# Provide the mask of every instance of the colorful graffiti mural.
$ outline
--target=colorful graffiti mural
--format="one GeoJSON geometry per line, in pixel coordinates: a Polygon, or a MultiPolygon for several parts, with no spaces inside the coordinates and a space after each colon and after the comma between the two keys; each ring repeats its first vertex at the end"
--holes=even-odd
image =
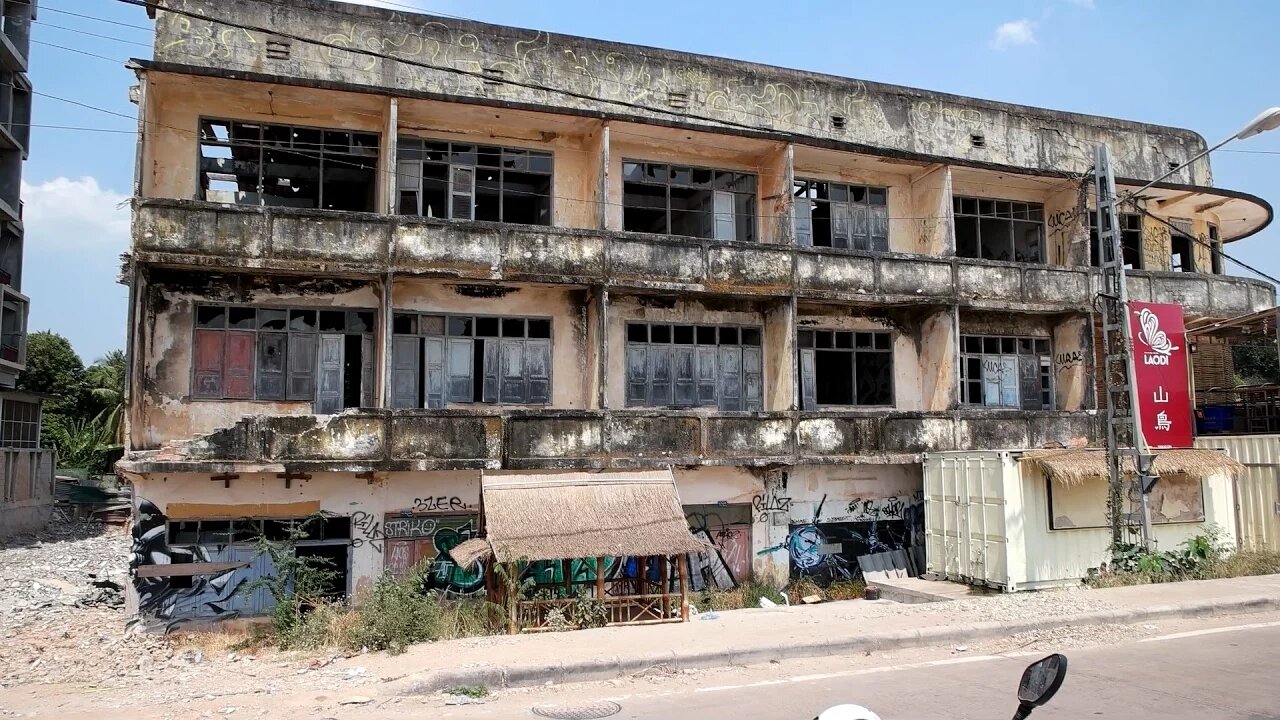
{"type": "Polygon", "coordinates": [[[382,524],[382,534],[385,538],[385,570],[396,576],[404,576],[419,566],[428,565],[425,579],[427,588],[441,591],[447,594],[469,595],[483,592],[485,583],[485,570],[483,563],[467,570],[458,566],[447,553],[462,542],[475,536],[478,522],[476,516],[421,517],[389,516],[382,524]]]}

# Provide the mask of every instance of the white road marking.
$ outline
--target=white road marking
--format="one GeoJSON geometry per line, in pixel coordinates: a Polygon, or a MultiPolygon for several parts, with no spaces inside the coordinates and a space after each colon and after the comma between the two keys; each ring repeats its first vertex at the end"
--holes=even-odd
{"type": "Polygon", "coordinates": [[[1246,630],[1280,627],[1280,621],[1272,621],[1274,622],[1256,623],[1206,629],[1170,634],[1143,639],[1139,641],[1144,643],[1179,639],[1246,630]]]}
{"type": "Polygon", "coordinates": [[[695,693],[717,692],[791,683],[799,683],[870,674],[890,672],[948,665],[953,665],[1007,659],[1003,655],[977,655],[975,656],[966,656],[914,663],[856,669],[839,672],[796,676],[783,679],[774,679],[745,684],[717,686],[693,689],[695,693]]]}

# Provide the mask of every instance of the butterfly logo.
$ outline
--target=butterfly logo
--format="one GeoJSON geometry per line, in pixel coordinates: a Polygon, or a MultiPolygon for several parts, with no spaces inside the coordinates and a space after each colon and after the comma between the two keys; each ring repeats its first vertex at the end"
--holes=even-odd
{"type": "Polygon", "coordinates": [[[1143,308],[1139,313],[1138,319],[1140,327],[1139,338],[1149,347],[1151,351],[1168,357],[1173,352],[1179,348],[1173,345],[1165,332],[1159,328],[1159,317],[1149,309],[1143,308]]]}

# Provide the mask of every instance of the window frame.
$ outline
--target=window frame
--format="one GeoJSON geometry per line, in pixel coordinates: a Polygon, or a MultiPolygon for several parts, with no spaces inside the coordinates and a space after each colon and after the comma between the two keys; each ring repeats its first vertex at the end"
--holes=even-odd
{"type": "Polygon", "coordinates": [[[888,208],[889,187],[835,182],[808,177],[804,178],[796,177],[792,183],[792,200],[797,209],[803,201],[811,204],[807,213],[793,212],[793,231],[797,245],[808,247],[819,247],[867,252],[890,252],[890,241],[891,227],[888,208]],[[833,227],[834,212],[828,211],[829,236],[826,245],[818,244],[814,228],[813,213],[819,202],[831,207],[842,206],[848,209],[847,246],[835,246],[836,236],[833,227]],[[866,232],[860,236],[855,234],[855,208],[862,208],[866,232]],[[876,235],[873,230],[878,214],[882,215],[884,231],[882,236],[876,235]],[[847,200],[831,200],[832,188],[839,188],[847,200]],[[819,186],[827,186],[827,198],[817,197],[819,186]],[[853,201],[855,191],[861,191],[863,201],[853,201]],[[867,247],[857,247],[858,237],[865,239],[867,247]],[[883,202],[873,203],[872,198],[878,194],[883,202]],[[883,208],[882,214],[874,208],[883,208]],[[808,226],[802,233],[802,225],[808,226]],[[883,246],[878,246],[878,241],[882,241],[883,246]]]}
{"type": "MultiPolygon", "coordinates": [[[[477,191],[478,173],[487,170],[498,170],[498,219],[477,221],[550,227],[554,225],[555,211],[555,151],[514,146],[488,145],[477,142],[466,142],[411,135],[397,135],[394,214],[406,217],[424,217],[454,221],[476,221],[477,191]],[[546,223],[523,223],[506,220],[506,176],[508,172],[545,176],[548,182],[546,198],[546,223]],[[445,207],[447,211],[444,217],[424,214],[426,172],[424,166],[445,167],[445,207]],[[406,165],[416,165],[416,191],[417,213],[402,212],[402,195],[410,190],[402,184],[408,176],[404,171],[406,165]],[[458,176],[456,169],[471,169],[471,181],[467,193],[455,188],[458,176]],[[460,197],[470,197],[470,217],[455,217],[455,200],[460,197]],[[484,153],[482,149],[495,150],[499,160],[497,165],[480,165],[481,158],[492,153],[484,153]],[[524,168],[506,166],[509,154],[513,157],[524,156],[524,168]],[[533,169],[531,158],[545,159],[549,165],[546,170],[533,169]],[[411,143],[416,145],[417,159],[404,157],[411,143]],[[444,161],[427,159],[430,152],[444,152],[444,161]],[[469,154],[475,158],[475,163],[457,162],[455,158],[469,154]],[[429,145],[443,146],[443,148],[428,149],[429,145]],[[454,149],[470,148],[469,152],[454,149]]],[[[512,194],[535,194],[511,189],[512,194]]]]}
{"type": "Polygon", "coordinates": [[[1191,219],[1185,218],[1167,218],[1170,232],[1170,260],[1169,267],[1171,272],[1190,273],[1200,272],[1196,264],[1195,249],[1198,241],[1194,234],[1193,223],[1191,219]],[[1185,253],[1180,252],[1177,243],[1185,242],[1185,253]],[[1180,258],[1179,265],[1175,266],[1173,258],[1180,258]],[[1185,265],[1180,260],[1186,260],[1185,265]]]}
{"type": "MultiPolygon", "coordinates": [[[[445,409],[452,405],[527,407],[551,407],[554,401],[555,318],[549,315],[519,315],[456,313],[402,309],[392,311],[392,337],[410,337],[419,338],[416,370],[418,383],[417,406],[410,408],[396,405],[394,397],[388,399],[389,407],[407,409],[445,409]],[[547,347],[547,386],[545,403],[529,401],[528,378],[523,378],[526,385],[523,401],[506,401],[502,399],[501,349],[503,340],[520,340],[527,346],[530,342],[545,343],[547,347]],[[464,400],[455,399],[449,389],[448,340],[466,338],[472,341],[472,366],[469,370],[473,392],[472,399],[464,400]],[[428,390],[422,384],[426,363],[424,338],[442,338],[445,344],[443,399],[443,408],[431,408],[428,390]],[[497,341],[498,367],[492,370],[497,376],[496,401],[474,400],[474,393],[477,382],[482,385],[489,373],[482,355],[481,362],[483,374],[477,378],[474,372],[476,363],[474,345],[477,340],[486,341],[497,341]],[[497,335],[480,335],[477,330],[480,319],[497,321],[497,335]],[[414,317],[414,332],[400,332],[395,330],[396,318],[414,317]],[[530,322],[545,322],[547,326],[547,337],[530,337],[530,322]],[[423,329],[423,318],[438,318],[441,322],[441,333],[428,332],[423,329]],[[519,336],[507,335],[506,321],[520,321],[523,325],[523,334],[519,336]],[[466,332],[451,332],[452,325],[450,320],[468,321],[466,332]]],[[[392,372],[396,369],[393,363],[392,372]]]]}
{"type": "Polygon", "coordinates": [[[956,257],[992,262],[1014,262],[1028,264],[1047,264],[1046,226],[1044,204],[1040,202],[964,195],[953,195],[952,217],[958,221],[953,231],[956,236],[956,257]],[[984,244],[982,236],[983,222],[994,222],[1008,223],[1008,236],[1010,256],[1007,260],[983,257],[984,244]],[[1033,225],[1037,228],[1039,257],[1032,260],[1017,258],[1017,237],[1016,230],[1020,224],[1033,225]],[[977,255],[961,255],[958,230],[960,218],[974,218],[977,255]],[[1017,217],[1018,212],[1022,212],[1024,217],[1017,217]],[[990,203],[990,211],[984,210],[990,203]],[[1009,206],[1006,211],[1002,206],[1009,206]],[[972,207],[972,212],[966,209],[972,207]]]}
{"type": "MultiPolygon", "coordinates": [[[[192,355],[187,400],[198,402],[296,402],[316,403],[316,376],[320,370],[318,358],[312,365],[312,381],[310,398],[291,397],[289,383],[291,338],[295,335],[316,337],[316,351],[318,352],[319,336],[328,334],[357,335],[374,339],[375,350],[370,362],[377,363],[376,339],[379,326],[378,309],[362,307],[246,305],[230,303],[197,302],[192,307],[192,355]],[[221,395],[216,397],[197,394],[196,380],[198,367],[197,347],[200,332],[232,332],[253,333],[252,356],[251,397],[228,397],[224,381],[221,395]],[[282,397],[259,398],[258,386],[259,366],[259,335],[285,335],[284,345],[285,351],[282,361],[284,388],[282,397]],[[229,328],[229,312],[231,308],[254,310],[254,328],[229,328]],[[225,313],[221,327],[205,327],[200,325],[199,314],[201,308],[221,308],[225,313]],[[320,312],[344,312],[344,330],[326,330],[321,329],[320,312]],[[314,312],[316,320],[312,330],[295,330],[291,327],[293,312],[314,312]],[[284,312],[285,326],[283,330],[262,328],[262,312],[284,312]],[[371,314],[372,322],[370,329],[361,331],[352,330],[352,317],[359,319],[359,313],[371,314]]],[[[362,389],[361,394],[372,391],[373,398],[377,396],[376,388],[362,389]]]]}
{"type": "MultiPolygon", "coordinates": [[[[1029,335],[995,335],[975,333],[969,334],[961,333],[959,345],[959,400],[962,407],[1009,411],[1053,411],[1056,405],[1056,386],[1052,363],[1053,337],[1029,335]],[[1030,408],[1025,406],[1021,384],[1021,360],[1015,361],[1017,405],[1007,405],[1002,402],[990,403],[985,400],[988,380],[983,370],[986,358],[1000,358],[1003,365],[1004,358],[1016,358],[1031,357],[1038,359],[1037,376],[1039,380],[1040,407],[1030,408]],[[979,364],[979,378],[970,377],[969,360],[977,360],[979,364]],[[973,401],[971,393],[976,383],[981,398],[977,402],[973,401]],[[972,340],[980,345],[979,351],[970,350],[972,340]],[[1030,343],[1030,351],[1023,352],[1024,343],[1030,343]],[[991,342],[995,343],[996,350],[987,350],[991,342]],[[1004,350],[1011,343],[1013,350],[1004,350]]],[[[999,392],[1005,391],[1001,385],[999,392]]]]}
{"type": "Polygon", "coordinates": [[[758,174],[730,168],[701,166],[662,161],[655,161],[632,158],[622,158],[621,165],[623,231],[642,232],[723,242],[760,243],[760,179],[758,174]],[[672,207],[672,187],[704,189],[711,194],[710,234],[705,236],[674,233],[673,212],[686,212],[672,207]],[[634,205],[628,201],[628,185],[663,188],[664,231],[628,229],[627,224],[628,209],[657,210],[634,205]],[[733,219],[735,236],[730,240],[717,237],[722,217],[727,214],[733,219]],[[730,214],[715,210],[717,193],[729,193],[733,200],[733,210],[730,214]],[[694,184],[694,175],[710,172],[709,185],[694,184]],[[628,179],[628,166],[639,166],[641,179],[628,179]],[[661,181],[648,179],[651,174],[650,168],[663,168],[661,181]],[[749,216],[739,211],[740,198],[750,198],[746,205],[750,210],[749,216]],[[741,191],[736,186],[745,178],[750,178],[750,191],[741,191]],[[674,178],[683,171],[688,171],[689,182],[679,182],[674,178]],[[721,174],[729,174],[728,188],[720,187],[721,174]]]}
{"type": "Polygon", "coordinates": [[[624,407],[632,408],[687,410],[699,408],[714,408],[722,412],[762,412],[764,408],[764,349],[765,339],[763,326],[739,323],[699,323],[634,319],[623,319],[624,361],[624,407]],[[672,402],[663,404],[653,404],[653,373],[648,358],[654,348],[659,349],[668,348],[669,366],[672,370],[668,380],[672,402]],[[733,399],[722,394],[722,348],[741,348],[739,356],[737,391],[738,409],[723,409],[724,402],[733,399]],[[676,360],[675,348],[692,348],[693,358],[692,376],[688,381],[692,395],[692,403],[676,402],[677,386],[683,384],[675,372],[676,360]],[[631,390],[637,383],[632,375],[631,350],[645,348],[645,402],[633,402],[631,390]],[[710,401],[703,401],[700,397],[701,386],[706,387],[706,379],[699,372],[698,348],[714,348],[712,367],[714,371],[710,379],[712,391],[710,401]],[[760,366],[758,373],[748,373],[745,368],[746,348],[757,348],[760,366]],[[753,402],[748,400],[749,375],[758,375],[759,387],[759,399],[753,402]],[[631,339],[632,327],[643,327],[646,338],[643,342],[631,339]],[[687,327],[691,333],[689,342],[676,342],[677,337],[687,327]],[[667,340],[654,340],[654,327],[663,328],[667,340]],[[714,342],[701,341],[698,337],[704,333],[714,333],[714,342]],[[737,338],[733,343],[721,340],[727,332],[733,332],[737,338]],[[746,332],[751,332],[757,342],[747,344],[743,338],[746,332]]]}
{"type": "Polygon", "coordinates": [[[229,173],[207,172],[204,165],[206,147],[225,147],[230,152],[234,146],[254,147],[254,141],[231,140],[231,128],[236,125],[258,126],[257,150],[257,184],[254,191],[258,201],[254,203],[231,203],[251,207],[292,207],[287,205],[271,205],[266,202],[264,153],[269,149],[319,159],[316,199],[315,206],[307,209],[353,212],[377,212],[381,153],[381,132],[321,127],[200,115],[197,120],[196,145],[196,195],[198,200],[209,202],[221,202],[208,199],[209,188],[205,187],[205,175],[225,175],[229,173]],[[324,178],[325,158],[329,145],[324,139],[327,133],[345,134],[351,137],[349,148],[356,148],[355,135],[367,136],[373,140],[371,145],[359,146],[370,150],[371,154],[328,152],[333,155],[343,155],[343,160],[335,159],[335,164],[354,165],[354,161],[346,158],[359,156],[372,160],[372,167],[365,168],[362,162],[358,168],[372,173],[368,207],[360,211],[324,207],[324,178]],[[310,151],[295,149],[296,131],[320,133],[321,142],[316,156],[310,151]],[[286,129],[291,143],[286,147],[270,144],[263,138],[267,127],[286,129]],[[221,140],[211,131],[207,136],[205,130],[206,124],[224,124],[228,129],[227,140],[221,140]]]}
{"type": "Polygon", "coordinates": [[[39,400],[29,401],[0,396],[0,448],[38,449],[41,444],[42,422],[42,404],[39,400]]]}
{"type": "MultiPolygon", "coordinates": [[[[1128,250],[1132,251],[1135,262],[1131,264],[1122,264],[1126,270],[1142,270],[1144,265],[1143,248],[1142,213],[1121,212],[1117,214],[1121,227],[1121,254],[1128,250]],[[1137,240],[1131,247],[1126,245],[1126,237],[1137,240]]],[[[1102,267],[1100,243],[1100,223],[1098,210],[1094,208],[1089,211],[1089,217],[1090,267],[1102,267]]]]}
{"type": "Polygon", "coordinates": [[[796,337],[797,354],[800,359],[801,405],[807,405],[805,386],[803,354],[806,350],[814,352],[816,361],[816,352],[846,352],[852,355],[851,375],[853,403],[822,403],[817,400],[817,373],[815,364],[812,382],[814,387],[813,408],[801,408],[807,411],[877,408],[896,408],[895,350],[896,332],[887,329],[864,330],[852,330],[824,327],[798,329],[796,337]],[[857,370],[859,355],[866,354],[884,355],[888,357],[888,370],[887,403],[859,403],[857,370]],[[817,347],[817,333],[831,333],[830,347],[817,347]],[[872,338],[870,347],[858,347],[857,335],[868,335],[872,338]],[[849,335],[848,347],[841,347],[837,335],[849,335]],[[880,338],[885,338],[885,347],[878,347],[880,338]]]}

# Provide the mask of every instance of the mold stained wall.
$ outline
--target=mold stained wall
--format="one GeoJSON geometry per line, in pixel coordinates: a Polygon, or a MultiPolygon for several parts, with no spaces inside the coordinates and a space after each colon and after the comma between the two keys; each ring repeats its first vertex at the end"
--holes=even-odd
{"type": "MultiPolygon", "coordinates": [[[[549,317],[552,321],[551,406],[555,408],[580,409],[594,409],[596,396],[592,391],[593,368],[589,363],[598,340],[589,330],[586,291],[559,286],[528,286],[493,288],[495,297],[474,297],[460,292],[460,286],[436,281],[402,277],[394,279],[392,295],[394,312],[428,312],[432,313],[534,317],[549,317]]],[[[461,288],[479,288],[479,286],[461,286],[461,288]]],[[[474,407],[468,404],[457,407],[474,407]]]]}
{"type": "Polygon", "coordinates": [[[260,287],[234,289],[230,281],[204,273],[185,275],[182,285],[174,282],[178,275],[146,284],[137,344],[139,355],[134,367],[138,373],[135,388],[140,388],[141,399],[131,404],[134,416],[132,445],[133,449],[150,449],[232,425],[245,416],[312,414],[312,402],[295,401],[197,400],[191,398],[195,306],[201,303],[225,303],[263,307],[340,308],[378,309],[381,303],[376,286],[354,282],[297,283],[293,289],[260,287]]]}

